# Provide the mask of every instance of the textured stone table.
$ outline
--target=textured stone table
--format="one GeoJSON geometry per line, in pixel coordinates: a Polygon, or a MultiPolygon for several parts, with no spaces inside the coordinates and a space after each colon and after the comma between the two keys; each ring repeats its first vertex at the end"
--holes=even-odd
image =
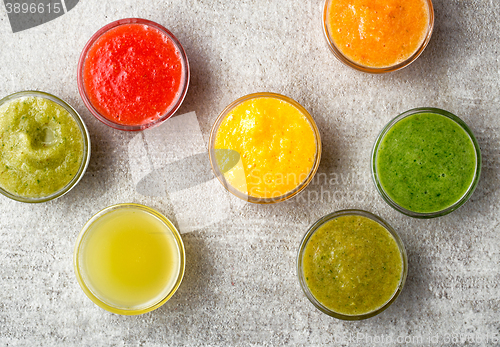
{"type": "MultiPolygon", "coordinates": [[[[108,0],[82,0],[73,10],[49,23],[13,34],[4,7],[0,7],[0,97],[22,90],[33,89],[50,92],[68,101],[82,115],[92,136],[92,158],[85,177],[69,194],[55,201],[34,205],[20,204],[0,196],[0,346],[181,346],[318,345],[389,346],[400,344],[434,346],[496,345],[500,340],[500,179],[500,64],[500,2],[493,0],[434,0],[436,23],[432,41],[419,59],[403,71],[377,76],[355,72],[336,61],[323,40],[321,25],[322,1],[272,1],[186,0],[182,1],[108,0]],[[213,210],[215,217],[181,229],[187,252],[186,276],[176,295],[160,309],[142,316],[128,317],[111,314],[95,306],[79,288],[72,269],[73,246],[82,225],[98,210],[118,202],[136,202],[154,207],[180,225],[173,196],[149,196],[137,190],[130,161],[130,144],[138,134],[116,131],[98,122],[83,105],[77,90],[76,71],[79,55],[88,38],[107,22],[126,17],[141,17],[159,22],[171,30],[183,44],[190,61],[192,77],[189,91],[177,117],[189,113],[199,125],[199,141],[206,144],[210,129],[218,113],[233,100],[250,92],[271,91],[288,95],[306,107],[318,123],[323,142],[323,154],[318,177],[299,197],[274,206],[240,205],[231,200],[223,212],[212,200],[199,197],[192,202],[202,211],[213,210]],[[409,274],[403,293],[393,305],[379,316],[360,322],[342,322],[318,312],[303,295],[296,278],[295,259],[299,243],[308,226],[321,216],[342,208],[359,208],[374,212],[392,224],[405,243],[409,260],[409,274]],[[418,106],[440,107],[456,114],[469,124],[482,147],[483,169],[481,180],[470,201],[453,214],[432,220],[414,220],[393,210],[379,197],[370,178],[369,165],[371,147],[379,131],[395,115],[418,106]]],[[[211,187],[220,195],[221,185],[211,187]]]]}

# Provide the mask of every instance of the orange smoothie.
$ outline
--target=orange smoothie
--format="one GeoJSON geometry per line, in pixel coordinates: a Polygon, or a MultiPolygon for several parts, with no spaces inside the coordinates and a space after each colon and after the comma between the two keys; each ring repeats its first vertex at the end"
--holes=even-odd
{"type": "Polygon", "coordinates": [[[270,199],[280,197],[290,192],[306,181],[315,164],[317,145],[315,133],[310,122],[304,113],[291,103],[279,98],[263,96],[258,96],[242,102],[229,111],[222,121],[216,134],[214,148],[233,150],[239,154],[240,160],[232,169],[224,173],[224,177],[231,186],[242,193],[255,198],[270,199]]]}
{"type": "Polygon", "coordinates": [[[331,0],[327,6],[325,16],[325,24],[328,36],[336,47],[346,58],[359,65],[371,68],[385,68],[404,62],[414,54],[422,45],[428,33],[430,10],[427,0],[331,0]]]}

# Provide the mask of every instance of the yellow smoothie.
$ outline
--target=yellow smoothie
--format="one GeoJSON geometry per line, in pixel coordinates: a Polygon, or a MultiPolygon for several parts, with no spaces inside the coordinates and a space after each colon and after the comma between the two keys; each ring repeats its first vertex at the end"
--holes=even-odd
{"type": "Polygon", "coordinates": [[[240,157],[239,163],[223,174],[227,182],[237,190],[251,197],[268,199],[280,197],[294,190],[308,178],[315,164],[319,141],[316,137],[312,125],[302,110],[282,98],[263,96],[259,96],[245,100],[229,111],[219,126],[215,139],[215,149],[223,149],[232,150],[238,153],[240,157]]]}
{"type": "Polygon", "coordinates": [[[181,258],[181,250],[171,229],[161,220],[149,212],[131,207],[124,207],[105,214],[92,223],[81,240],[78,251],[79,255],[77,260],[80,274],[85,285],[98,300],[112,307],[131,310],[139,310],[147,308],[163,300],[172,290],[178,281],[179,275],[183,270],[181,258]]]}

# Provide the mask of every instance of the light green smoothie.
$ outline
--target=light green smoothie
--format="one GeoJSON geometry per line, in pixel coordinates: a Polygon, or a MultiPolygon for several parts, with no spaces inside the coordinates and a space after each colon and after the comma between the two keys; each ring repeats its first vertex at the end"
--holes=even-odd
{"type": "Polygon", "coordinates": [[[41,97],[28,96],[15,99],[0,106],[0,187],[11,194],[22,197],[33,198],[46,197],[64,188],[78,172],[83,159],[84,151],[84,142],[82,133],[73,117],[63,107],[52,101],[41,97]]]}

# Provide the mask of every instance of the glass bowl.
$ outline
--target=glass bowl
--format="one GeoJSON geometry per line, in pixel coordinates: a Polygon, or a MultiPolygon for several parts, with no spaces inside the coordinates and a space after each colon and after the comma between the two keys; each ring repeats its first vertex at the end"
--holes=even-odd
{"type": "Polygon", "coordinates": [[[236,100],[227,106],[220,114],[216,120],[212,128],[209,141],[209,155],[212,168],[215,175],[226,189],[231,193],[241,199],[252,203],[263,204],[275,203],[287,200],[304,190],[312,180],[319,166],[321,155],[321,140],[320,135],[314,120],[305,108],[289,97],[274,93],[266,92],[260,92],[247,95],[236,100]],[[240,155],[235,151],[215,148],[215,143],[217,134],[222,123],[228,114],[238,106],[247,101],[259,98],[272,98],[286,103],[292,106],[296,109],[305,117],[312,129],[315,141],[315,147],[316,149],[311,169],[305,178],[296,180],[300,182],[292,189],[274,197],[261,197],[253,196],[234,187],[226,178],[224,174],[228,169],[224,167],[236,157],[235,161],[239,161],[240,155]],[[222,155],[218,157],[219,151],[232,151],[235,155],[222,155]],[[228,156],[234,158],[227,159],[228,156]],[[219,158],[224,156],[224,160],[219,158]]]}
{"type": "Polygon", "coordinates": [[[478,183],[481,172],[481,161],[482,163],[480,148],[478,143],[469,127],[458,117],[447,111],[435,108],[416,108],[407,111],[397,116],[386,125],[378,136],[372,150],[371,161],[371,167],[372,177],[377,190],[384,200],[392,207],[403,214],[416,218],[431,218],[443,216],[457,209],[467,201],[473,193],[478,183]],[[451,120],[462,129],[463,129],[472,143],[475,156],[475,165],[473,178],[465,193],[458,199],[450,205],[438,211],[426,212],[420,212],[411,210],[402,206],[391,198],[381,182],[380,177],[380,171],[377,165],[378,152],[382,142],[390,130],[400,121],[410,116],[425,113],[436,114],[451,120]]]}
{"type": "Polygon", "coordinates": [[[112,22],[103,27],[92,36],[85,46],[80,56],[77,75],[79,92],[83,101],[92,114],[99,120],[110,127],[120,130],[129,131],[139,131],[159,125],[174,114],[178,109],[186,96],[190,77],[190,72],[188,60],[185,52],[181,44],[175,36],[167,29],[155,22],[139,18],[127,18],[112,22]],[[180,59],[182,64],[182,74],[181,83],[179,88],[177,97],[164,114],[146,123],[130,125],[118,123],[108,118],[98,111],[90,99],[85,87],[84,78],[84,70],[87,57],[89,51],[100,37],[111,30],[121,26],[131,25],[129,24],[141,24],[148,27],[154,28],[170,39],[180,55],[180,59]]]}
{"type": "Polygon", "coordinates": [[[407,275],[408,269],[408,262],[405,248],[399,236],[391,226],[381,218],[373,214],[366,211],[353,209],[349,209],[331,213],[321,218],[312,225],[306,233],[301,241],[297,256],[297,272],[300,285],[304,293],[309,300],[317,309],[326,314],[335,318],[343,320],[363,320],[377,315],[389,307],[397,298],[403,289],[407,275]],[[306,281],[304,270],[304,255],[309,241],[318,229],[327,223],[339,217],[345,216],[358,216],[367,218],[377,223],[389,232],[396,243],[400,253],[402,262],[402,271],[399,282],[395,291],[385,303],[377,308],[368,312],[357,314],[351,314],[339,313],[328,307],[317,299],[311,291],[306,281]]]}
{"type": "Polygon", "coordinates": [[[49,93],[38,91],[22,91],[20,92],[14,93],[0,100],[0,107],[5,104],[20,98],[31,97],[39,97],[53,102],[65,109],[75,121],[81,133],[83,143],[82,160],[77,172],[69,182],[62,188],[48,195],[39,197],[29,197],[17,195],[6,190],[0,187],[0,193],[9,198],[16,201],[26,203],[41,203],[56,199],[68,193],[82,178],[89,164],[91,153],[91,148],[90,137],[86,126],[79,114],[67,103],[61,99],[49,93]]]}
{"type": "Polygon", "coordinates": [[[324,5],[323,16],[323,30],[325,38],[330,49],[337,59],[344,64],[356,70],[368,73],[377,74],[385,73],[399,70],[409,65],[419,57],[428,44],[432,35],[434,24],[434,13],[432,0],[425,0],[428,8],[429,18],[426,34],[421,44],[411,56],[400,62],[389,66],[381,67],[374,67],[366,66],[354,61],[346,56],[336,45],[333,38],[328,25],[328,14],[329,6],[334,0],[326,0],[324,5]]]}
{"type": "Polygon", "coordinates": [[[74,268],[77,279],[84,293],[98,306],[110,312],[125,315],[138,315],[157,309],[170,299],[180,286],[185,270],[185,248],[180,234],[171,222],[156,210],[139,204],[125,203],[107,207],[93,216],[82,229],[75,244],[74,255],[74,268]],[[173,249],[174,253],[168,260],[164,255],[173,249]],[[149,281],[149,286],[139,286],[149,281]],[[167,268],[174,263],[172,269],[167,268]]]}

